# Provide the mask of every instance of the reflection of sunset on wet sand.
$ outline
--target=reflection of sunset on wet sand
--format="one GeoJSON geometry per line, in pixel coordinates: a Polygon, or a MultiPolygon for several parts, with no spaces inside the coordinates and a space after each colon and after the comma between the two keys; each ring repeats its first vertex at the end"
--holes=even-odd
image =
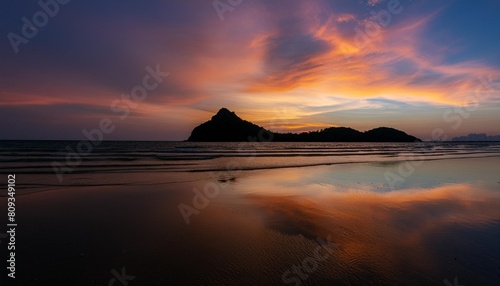
{"type": "MultiPolygon", "coordinates": [[[[444,279],[451,281],[457,276],[461,285],[489,285],[499,280],[498,264],[500,251],[497,240],[500,234],[500,193],[498,157],[447,159],[422,161],[412,175],[391,189],[383,174],[397,169],[399,162],[349,163],[303,167],[265,168],[285,160],[293,164],[317,163],[315,158],[303,157],[301,162],[281,157],[277,160],[256,157],[250,162],[247,157],[236,157],[241,167],[245,161],[253,170],[214,172],[200,170],[216,169],[228,163],[221,158],[192,165],[179,161],[176,168],[145,161],[153,171],[141,172],[142,168],[130,164],[127,171],[116,171],[116,167],[87,165],[82,168],[85,172],[68,175],[68,186],[52,187],[45,177],[39,174],[22,174],[33,183],[31,188],[19,188],[24,209],[18,216],[28,226],[17,240],[23,246],[19,268],[36,266],[37,270],[20,277],[19,281],[28,282],[36,278],[42,282],[56,280],[47,274],[52,266],[63,269],[56,278],[67,282],[83,267],[92,268],[97,260],[103,265],[126,265],[128,273],[137,277],[137,285],[164,285],[169,283],[195,285],[352,285],[442,285],[444,279]],[[199,194],[208,186],[221,186],[213,196],[202,198],[199,194]],[[180,203],[196,208],[186,221],[185,213],[179,211],[180,203]],[[61,235],[38,237],[37,233],[57,233],[61,235]],[[108,171],[104,174],[93,172],[95,168],[108,171]],[[92,187],[87,181],[92,176],[92,187]]],[[[77,285],[86,285],[85,281],[107,281],[110,271],[94,272],[77,285]]],[[[490,156],[497,153],[487,152],[475,156],[490,156]]],[[[322,161],[337,157],[322,156],[322,161]]]]}
{"type": "MultiPolygon", "coordinates": [[[[438,275],[449,263],[453,262],[460,253],[447,251],[446,246],[463,246],[459,232],[464,230],[481,232],[498,226],[500,219],[500,194],[490,192],[468,185],[453,185],[428,189],[381,194],[366,192],[354,192],[325,194],[313,199],[306,199],[299,197],[288,197],[257,195],[249,194],[247,198],[250,204],[255,204],[267,227],[288,235],[300,235],[310,238],[331,236],[333,241],[341,245],[341,250],[334,257],[350,267],[362,269],[366,267],[386,277],[410,270],[438,275]],[[436,248],[442,248],[440,254],[434,252],[436,248]]],[[[478,249],[478,245],[469,247],[478,249]]]]}
{"type": "MultiPolygon", "coordinates": [[[[253,178],[243,179],[238,183],[243,190],[245,203],[250,204],[262,223],[268,228],[283,234],[294,236],[298,235],[311,239],[330,236],[333,242],[340,245],[340,250],[335,253],[334,260],[326,263],[345,264],[353,276],[371,273],[381,281],[407,283],[410,277],[415,275],[416,283],[436,283],[441,276],[454,275],[452,269],[460,274],[462,280],[482,281],[480,277],[489,271],[489,276],[495,272],[494,266],[483,262],[475,266],[483,269],[484,273],[480,274],[469,271],[475,255],[484,255],[486,260],[498,259],[498,246],[492,241],[492,236],[498,235],[500,218],[500,194],[494,184],[487,184],[460,182],[425,188],[416,188],[387,192],[374,191],[373,186],[357,183],[348,192],[320,183],[299,183],[311,178],[314,168],[305,174],[301,169],[282,170],[278,176],[278,180],[271,181],[272,175],[268,173],[257,190],[247,183],[253,178]],[[408,277],[394,277],[405,272],[408,277]],[[288,175],[290,184],[283,183],[288,175]],[[270,187],[265,187],[266,181],[270,187]]],[[[493,179],[495,170],[490,169],[489,174],[482,174],[493,179]]],[[[464,168],[463,163],[450,161],[446,164],[457,164],[464,168]]],[[[324,172],[326,168],[316,168],[317,172],[324,172]]],[[[360,167],[366,171],[374,169],[369,167],[360,167]]],[[[359,168],[355,167],[353,171],[360,172],[359,168]]],[[[496,159],[491,159],[489,163],[494,163],[496,159]]]]}

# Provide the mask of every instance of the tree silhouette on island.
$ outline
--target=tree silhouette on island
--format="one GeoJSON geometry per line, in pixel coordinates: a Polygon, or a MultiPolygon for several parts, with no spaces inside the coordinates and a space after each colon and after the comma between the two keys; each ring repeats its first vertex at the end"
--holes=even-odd
{"type": "Polygon", "coordinates": [[[298,133],[276,133],[268,130],[262,127],[240,118],[235,113],[223,108],[208,121],[194,128],[190,136],[187,141],[196,142],[232,142],[255,141],[294,142],[421,142],[421,140],[402,131],[396,129],[385,127],[380,127],[365,132],[361,132],[351,128],[345,127],[332,127],[317,131],[298,133]]]}

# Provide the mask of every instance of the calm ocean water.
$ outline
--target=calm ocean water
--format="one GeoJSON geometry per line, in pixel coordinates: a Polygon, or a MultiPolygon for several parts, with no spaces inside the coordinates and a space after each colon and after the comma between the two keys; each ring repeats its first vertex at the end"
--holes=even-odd
{"type": "Polygon", "coordinates": [[[500,142],[487,142],[465,143],[461,142],[433,143],[283,143],[211,143],[177,142],[115,141],[102,142],[88,154],[77,152],[78,141],[0,141],[0,169],[4,172],[15,172],[21,174],[45,174],[54,172],[52,164],[56,162],[63,165],[77,161],[71,173],[118,172],[134,172],[155,171],[168,172],[191,171],[214,171],[235,168],[243,170],[320,165],[366,162],[387,162],[411,160],[434,160],[438,159],[500,156],[500,142]]]}

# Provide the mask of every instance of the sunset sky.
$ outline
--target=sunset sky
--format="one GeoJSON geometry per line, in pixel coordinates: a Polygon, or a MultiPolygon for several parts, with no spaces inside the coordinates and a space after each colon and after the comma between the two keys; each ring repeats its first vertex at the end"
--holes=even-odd
{"type": "Polygon", "coordinates": [[[82,130],[98,128],[101,118],[110,118],[117,127],[104,140],[186,140],[193,127],[207,120],[223,106],[235,112],[241,117],[274,131],[299,132],[334,126],[348,126],[362,131],[381,126],[395,127],[423,139],[429,139],[434,128],[440,128],[450,137],[472,133],[500,134],[500,1],[496,0],[412,0],[230,0],[70,1],[61,5],[31,39],[23,36],[23,16],[30,21],[43,21],[43,8],[35,1],[4,0],[0,4],[0,123],[0,139],[83,139],[82,130]],[[126,104],[120,98],[142,84],[148,66],[170,74],[140,102],[135,102],[127,118],[119,118],[124,113],[112,111],[112,103],[126,104]],[[22,43],[12,44],[14,34],[25,39],[22,43]]]}

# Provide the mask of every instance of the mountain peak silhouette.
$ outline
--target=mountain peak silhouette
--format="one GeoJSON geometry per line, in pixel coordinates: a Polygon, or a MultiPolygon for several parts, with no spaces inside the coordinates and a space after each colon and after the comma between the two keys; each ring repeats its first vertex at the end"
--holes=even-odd
{"type": "Polygon", "coordinates": [[[345,127],[333,127],[324,129],[320,131],[303,132],[299,134],[289,133],[274,133],[262,127],[242,119],[233,112],[226,108],[221,108],[210,120],[194,128],[188,141],[203,142],[237,142],[262,140],[280,142],[415,142],[421,140],[413,136],[409,135],[402,131],[386,127],[380,127],[365,132],[361,132],[351,128],[345,127]]]}
{"type": "Polygon", "coordinates": [[[232,115],[230,114],[234,114],[236,113],[232,112],[226,108],[224,108],[224,107],[220,109],[216,115],[223,116],[232,115]]]}
{"type": "Polygon", "coordinates": [[[226,108],[221,108],[210,120],[194,128],[188,141],[215,142],[236,142],[249,141],[249,138],[256,138],[263,128],[250,122],[243,120],[234,113],[226,108]]]}
{"type": "Polygon", "coordinates": [[[212,120],[221,121],[240,120],[242,120],[233,112],[232,112],[226,108],[221,108],[217,113],[217,114],[212,117],[212,120]]]}

